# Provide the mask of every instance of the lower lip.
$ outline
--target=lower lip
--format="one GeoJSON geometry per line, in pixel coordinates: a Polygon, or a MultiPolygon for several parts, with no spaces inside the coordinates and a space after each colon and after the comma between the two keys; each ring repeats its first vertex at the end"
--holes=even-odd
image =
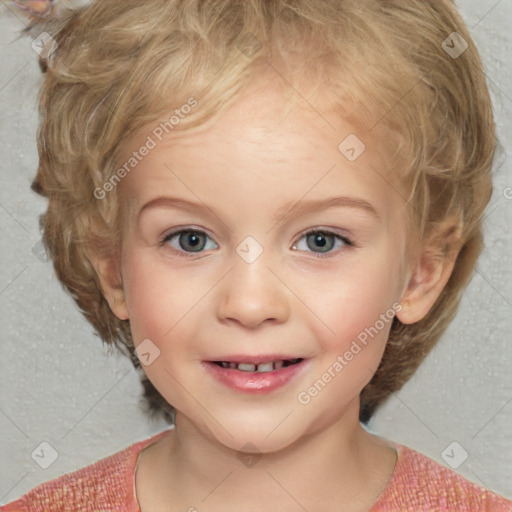
{"type": "Polygon", "coordinates": [[[288,384],[292,379],[305,369],[308,361],[304,359],[300,362],[295,364],[281,369],[268,372],[245,372],[234,369],[224,368],[215,363],[207,362],[203,363],[209,373],[215,379],[226,386],[236,391],[254,394],[264,394],[269,393],[288,384]]]}

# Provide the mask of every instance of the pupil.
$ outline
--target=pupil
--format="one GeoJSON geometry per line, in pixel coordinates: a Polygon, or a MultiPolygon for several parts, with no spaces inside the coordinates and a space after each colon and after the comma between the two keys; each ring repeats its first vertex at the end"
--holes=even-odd
{"type": "Polygon", "coordinates": [[[316,240],[317,244],[323,247],[324,245],[325,247],[325,238],[322,236],[321,235],[317,235],[316,240]],[[323,240],[323,244],[322,242],[323,240]]]}

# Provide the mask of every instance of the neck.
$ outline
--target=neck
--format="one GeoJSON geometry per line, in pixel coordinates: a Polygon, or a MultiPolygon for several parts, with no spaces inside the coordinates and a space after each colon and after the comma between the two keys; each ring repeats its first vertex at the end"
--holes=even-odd
{"type": "Polygon", "coordinates": [[[270,453],[243,454],[218,443],[215,438],[206,436],[186,418],[178,414],[176,418],[176,426],[165,449],[161,453],[160,466],[165,465],[166,482],[169,489],[169,481],[179,495],[174,494],[173,502],[178,499],[189,507],[193,504],[200,510],[202,504],[210,510],[233,510],[248,509],[247,504],[253,504],[252,510],[268,510],[269,506],[279,504],[279,510],[321,509],[320,504],[324,498],[326,507],[331,509],[334,502],[343,503],[346,510],[350,510],[346,504],[353,503],[356,511],[361,504],[369,508],[377,499],[390,477],[394,466],[395,454],[392,448],[384,441],[366,432],[358,422],[359,405],[358,401],[349,405],[342,417],[324,429],[319,428],[279,451],[270,453]]]}

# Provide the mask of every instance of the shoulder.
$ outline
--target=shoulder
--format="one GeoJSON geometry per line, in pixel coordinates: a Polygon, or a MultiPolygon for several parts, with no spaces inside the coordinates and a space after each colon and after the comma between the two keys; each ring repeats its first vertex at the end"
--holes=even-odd
{"type": "Polygon", "coordinates": [[[400,444],[395,444],[398,454],[398,461],[390,481],[380,498],[373,508],[372,512],[410,511],[427,510],[431,512],[470,512],[512,512],[512,501],[488,490],[466,479],[454,471],[438,463],[432,459],[412,449],[400,444]]]}
{"type": "Polygon", "coordinates": [[[139,453],[149,444],[168,432],[164,431],[147,439],[137,442],[118,452],[90,465],[39,485],[15,501],[0,507],[0,512],[57,512],[73,510],[87,511],[110,510],[139,511],[134,491],[134,480],[135,468],[139,453]]]}

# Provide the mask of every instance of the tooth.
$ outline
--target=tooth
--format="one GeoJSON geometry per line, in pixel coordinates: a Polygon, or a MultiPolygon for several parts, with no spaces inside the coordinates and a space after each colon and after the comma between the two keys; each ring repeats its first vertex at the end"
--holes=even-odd
{"type": "Polygon", "coordinates": [[[235,369],[237,368],[237,364],[235,363],[230,363],[228,364],[230,369],[235,369]]]}
{"type": "Polygon", "coordinates": [[[276,361],[274,364],[274,368],[277,370],[282,368],[283,366],[283,362],[281,359],[280,361],[276,361]]]}
{"type": "Polygon", "coordinates": [[[271,362],[267,362],[269,363],[260,363],[258,366],[258,372],[268,372],[273,370],[273,363],[271,362]]]}
{"type": "Polygon", "coordinates": [[[221,366],[224,368],[228,368],[229,367],[229,363],[225,362],[221,362],[221,366]]]}
{"type": "Polygon", "coordinates": [[[238,370],[249,372],[254,372],[256,369],[256,365],[249,363],[242,363],[238,364],[238,370]]]}

